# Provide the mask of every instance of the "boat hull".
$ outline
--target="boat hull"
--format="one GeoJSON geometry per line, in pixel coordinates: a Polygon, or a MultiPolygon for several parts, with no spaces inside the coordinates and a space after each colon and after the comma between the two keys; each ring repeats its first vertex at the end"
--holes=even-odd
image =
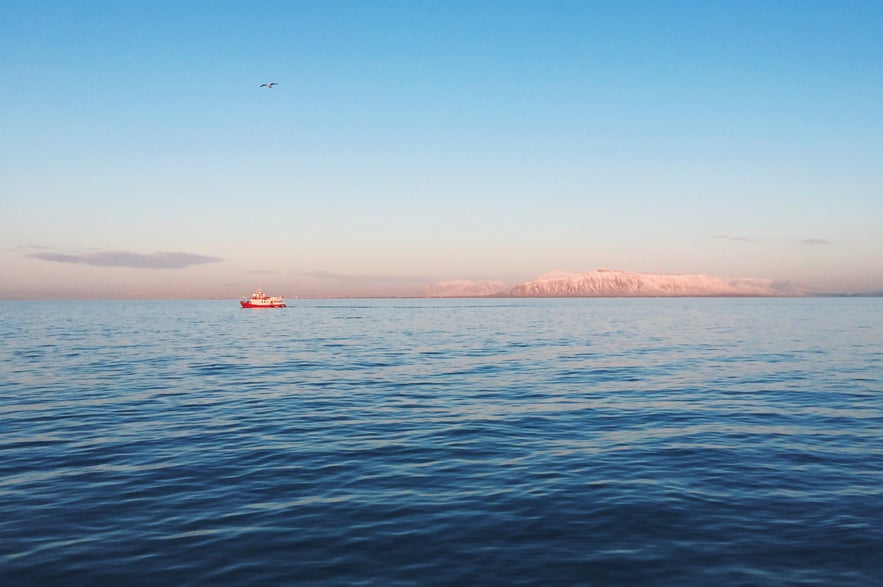
{"type": "Polygon", "coordinates": [[[283,303],[274,303],[258,304],[247,301],[240,301],[242,308],[285,308],[287,304],[283,303]]]}

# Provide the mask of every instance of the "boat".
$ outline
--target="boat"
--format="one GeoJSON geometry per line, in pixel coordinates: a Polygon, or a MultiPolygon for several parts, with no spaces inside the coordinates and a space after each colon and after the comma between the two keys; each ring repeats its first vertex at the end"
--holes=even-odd
{"type": "Polygon", "coordinates": [[[244,297],[240,299],[241,308],[285,308],[286,306],[284,296],[267,296],[261,289],[257,289],[250,297],[244,297]]]}

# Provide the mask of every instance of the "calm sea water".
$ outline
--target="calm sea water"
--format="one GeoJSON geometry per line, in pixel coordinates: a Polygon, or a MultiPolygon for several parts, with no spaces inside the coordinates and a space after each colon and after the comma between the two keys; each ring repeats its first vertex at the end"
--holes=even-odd
{"type": "Polygon", "coordinates": [[[285,310],[241,310],[235,301],[0,303],[0,585],[883,585],[883,299],[294,300],[285,310]]]}

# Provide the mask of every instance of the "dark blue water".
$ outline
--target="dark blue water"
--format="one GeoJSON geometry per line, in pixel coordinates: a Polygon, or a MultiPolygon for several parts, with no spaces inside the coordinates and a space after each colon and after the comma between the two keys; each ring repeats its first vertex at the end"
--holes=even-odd
{"type": "Polygon", "coordinates": [[[883,299],[585,299],[581,300],[295,300],[284,310],[239,310],[237,302],[16,302],[0,304],[0,585],[876,585],[883,584],[883,299]]]}

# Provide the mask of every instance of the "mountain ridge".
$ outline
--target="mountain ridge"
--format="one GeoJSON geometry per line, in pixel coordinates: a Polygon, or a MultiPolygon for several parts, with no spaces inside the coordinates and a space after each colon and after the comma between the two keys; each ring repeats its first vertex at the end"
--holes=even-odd
{"type": "Polygon", "coordinates": [[[555,271],[547,272],[530,281],[519,283],[509,287],[498,281],[485,281],[449,280],[436,283],[424,290],[427,297],[642,297],[775,297],[808,295],[806,289],[790,283],[761,278],[731,278],[699,274],[650,274],[603,268],[581,273],[555,271]],[[499,286],[499,291],[489,291],[499,286]]]}

